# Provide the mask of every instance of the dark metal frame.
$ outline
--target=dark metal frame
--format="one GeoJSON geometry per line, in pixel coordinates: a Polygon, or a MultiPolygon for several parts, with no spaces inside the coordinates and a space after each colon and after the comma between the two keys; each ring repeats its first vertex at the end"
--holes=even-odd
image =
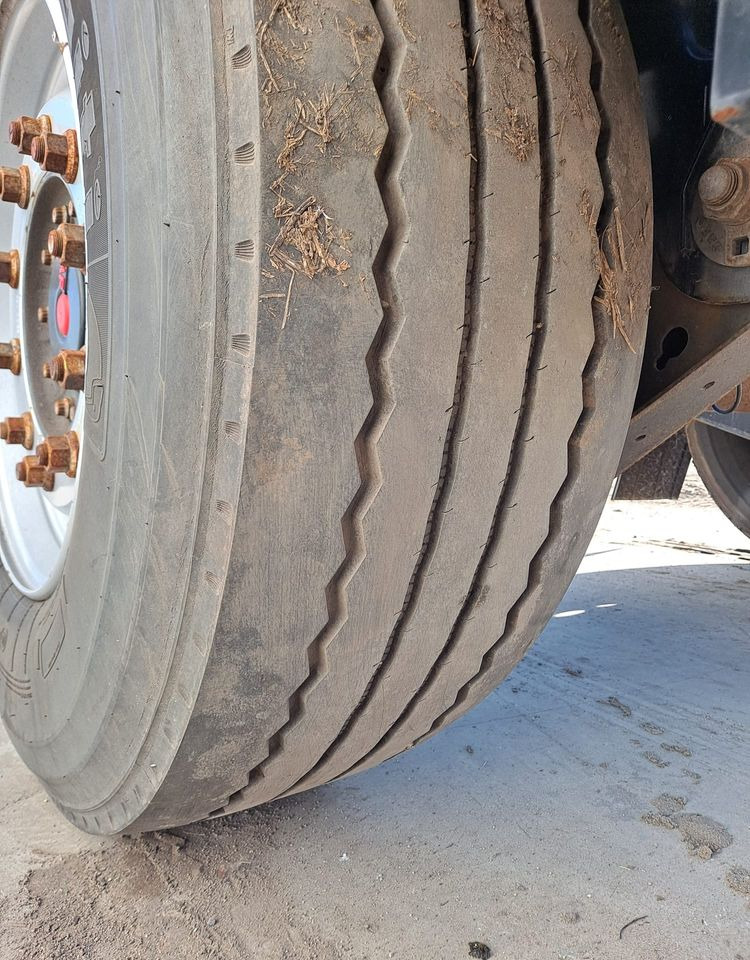
{"type": "MultiPolygon", "coordinates": [[[[750,374],[750,267],[729,266],[715,262],[702,253],[692,236],[698,183],[701,173],[720,156],[750,154],[750,145],[744,139],[750,126],[750,65],[747,42],[738,42],[738,33],[750,40],[750,13],[744,0],[661,0],[656,5],[639,0],[622,0],[638,63],[653,160],[655,237],[653,293],[644,361],[634,414],[620,464],[623,473],[678,432],[750,374]],[[732,122],[732,131],[714,121],[732,122]]],[[[642,477],[651,476],[654,463],[676,464],[675,457],[655,455],[642,477]]],[[[632,491],[637,485],[632,477],[619,485],[632,491]]]]}

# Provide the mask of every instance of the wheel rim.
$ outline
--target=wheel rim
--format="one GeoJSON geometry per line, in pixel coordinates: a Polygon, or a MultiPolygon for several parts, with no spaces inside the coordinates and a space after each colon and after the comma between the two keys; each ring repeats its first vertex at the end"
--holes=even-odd
{"type": "MultiPolygon", "coordinates": [[[[46,254],[47,263],[41,262],[50,231],[66,219],[65,236],[85,237],[85,195],[81,163],[76,174],[55,172],[53,161],[22,154],[12,144],[2,144],[1,162],[7,169],[28,169],[29,199],[25,208],[11,194],[0,205],[0,250],[17,251],[18,281],[15,287],[5,283],[0,291],[0,342],[17,346],[21,370],[0,369],[0,516],[0,557],[14,584],[27,596],[41,600],[50,595],[61,577],[76,508],[84,424],[82,376],[70,377],[51,362],[64,349],[82,365],[85,354],[85,254],[66,247],[62,259],[46,254]],[[64,381],[49,379],[59,372],[64,381]],[[19,420],[25,424],[22,441],[19,420]]],[[[18,5],[5,30],[0,75],[0,120],[6,122],[15,117],[50,117],[52,134],[74,132],[76,145],[81,143],[72,58],[67,40],[64,14],[59,0],[29,0],[18,5]]]]}
{"type": "Polygon", "coordinates": [[[719,507],[738,529],[750,537],[750,440],[699,421],[694,421],[686,429],[690,449],[696,468],[708,491],[719,507]]]}

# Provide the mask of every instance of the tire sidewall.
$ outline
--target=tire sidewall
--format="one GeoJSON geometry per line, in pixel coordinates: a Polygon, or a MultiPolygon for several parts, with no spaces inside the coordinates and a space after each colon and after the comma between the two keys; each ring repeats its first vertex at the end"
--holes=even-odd
{"type": "Polygon", "coordinates": [[[697,471],[712,498],[725,515],[742,534],[750,537],[750,456],[750,440],[699,421],[694,421],[687,426],[689,448],[697,471]]]}
{"type": "Polygon", "coordinates": [[[222,126],[210,78],[216,71],[216,13],[191,0],[111,4],[105,0],[71,0],[67,5],[82,128],[82,158],[87,196],[88,264],[86,420],[78,505],[63,576],[53,596],[42,603],[30,602],[9,585],[4,603],[17,614],[6,619],[8,643],[23,671],[3,693],[3,714],[16,747],[68,815],[87,829],[111,832],[132,820],[166,771],[198,687],[223,587],[222,562],[231,542],[231,526],[211,524],[210,508],[218,482],[229,504],[240,479],[243,440],[241,413],[231,437],[222,429],[221,411],[228,401],[234,409],[249,386],[249,364],[236,364],[226,373],[227,314],[216,303],[227,226],[219,196],[216,138],[222,126]]]}

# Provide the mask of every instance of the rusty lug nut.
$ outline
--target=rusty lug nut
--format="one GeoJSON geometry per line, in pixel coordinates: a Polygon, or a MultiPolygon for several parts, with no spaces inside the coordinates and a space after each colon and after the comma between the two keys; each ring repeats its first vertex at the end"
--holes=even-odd
{"type": "Polygon", "coordinates": [[[52,223],[56,225],[68,222],[70,218],[67,205],[61,205],[53,208],[51,216],[52,223]]]}
{"type": "Polygon", "coordinates": [[[42,249],[40,258],[42,265],[49,267],[52,263],[52,256],[47,249],[42,249]]]}
{"type": "Polygon", "coordinates": [[[86,266],[86,258],[85,235],[83,226],[77,224],[63,223],[50,233],[48,239],[48,250],[51,256],[59,258],[62,265],[84,270],[86,266]]]}
{"type": "Polygon", "coordinates": [[[50,117],[44,115],[37,118],[22,116],[12,121],[9,126],[9,138],[11,143],[19,148],[19,154],[30,155],[32,141],[37,137],[52,130],[52,123],[50,117]]]}
{"type": "Polygon", "coordinates": [[[722,158],[704,172],[699,180],[698,191],[702,203],[704,214],[708,218],[730,223],[742,223],[750,219],[750,157],[738,157],[734,158],[722,158]]]}
{"type": "Polygon", "coordinates": [[[85,352],[81,350],[63,350],[48,363],[44,364],[42,370],[43,376],[59,383],[67,390],[83,390],[85,373],[85,352]]]}
{"type": "Polygon", "coordinates": [[[40,463],[38,456],[31,455],[23,458],[16,466],[16,476],[19,481],[23,482],[26,487],[41,487],[50,492],[54,489],[55,483],[55,475],[40,463]]]}
{"type": "Polygon", "coordinates": [[[4,440],[9,444],[21,444],[28,450],[33,449],[34,433],[34,429],[32,417],[30,412],[26,412],[20,417],[9,417],[0,422],[0,439],[4,440]]]}
{"type": "Polygon", "coordinates": [[[42,466],[52,473],[64,473],[71,478],[75,477],[78,463],[79,445],[78,436],[73,430],[64,435],[47,437],[36,449],[36,454],[42,466]]]}
{"type": "Polygon", "coordinates": [[[17,168],[0,167],[0,200],[16,204],[24,210],[28,207],[30,195],[30,174],[29,169],[25,164],[17,168]]]}
{"type": "Polygon", "coordinates": [[[20,343],[18,339],[14,339],[7,343],[0,343],[0,369],[7,369],[17,376],[21,374],[21,356],[20,343]]]}
{"type": "Polygon", "coordinates": [[[48,318],[49,312],[47,307],[39,307],[37,311],[37,318],[40,323],[48,323],[48,318]]]}
{"type": "Polygon", "coordinates": [[[0,283],[4,283],[13,288],[18,288],[20,273],[20,258],[17,250],[12,250],[7,252],[0,252],[0,283]]]}
{"type": "Polygon", "coordinates": [[[31,158],[45,171],[59,174],[69,183],[73,183],[77,177],[79,162],[77,135],[74,130],[70,129],[63,134],[45,132],[33,139],[31,143],[31,158]]]}
{"type": "Polygon", "coordinates": [[[72,421],[75,415],[76,405],[69,397],[55,399],[54,408],[55,414],[59,417],[63,417],[72,421]]]}

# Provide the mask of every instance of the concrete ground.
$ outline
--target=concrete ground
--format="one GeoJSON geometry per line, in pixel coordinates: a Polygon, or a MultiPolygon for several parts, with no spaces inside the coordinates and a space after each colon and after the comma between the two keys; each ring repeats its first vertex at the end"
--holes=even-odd
{"type": "Polygon", "coordinates": [[[428,743],[374,771],[252,813],[151,837],[103,842],[84,837],[62,821],[4,740],[0,741],[0,959],[175,960],[214,957],[236,960],[391,958],[438,960],[475,955],[518,960],[750,960],[750,543],[725,520],[694,478],[679,504],[610,504],[581,571],[541,640],[507,682],[472,713],[428,743]]]}

